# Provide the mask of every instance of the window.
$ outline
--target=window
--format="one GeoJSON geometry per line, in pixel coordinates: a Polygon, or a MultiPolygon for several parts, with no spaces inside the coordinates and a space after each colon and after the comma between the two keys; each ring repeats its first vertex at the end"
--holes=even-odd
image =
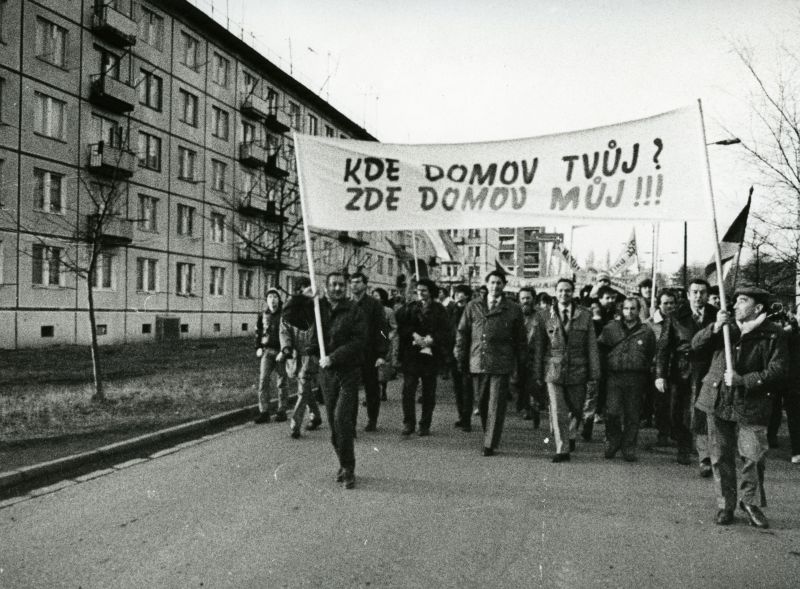
{"type": "Polygon", "coordinates": [[[253,299],[254,271],[250,270],[240,269],[238,272],[238,298],[243,299],[253,299]]]}
{"type": "Polygon", "coordinates": [[[213,75],[212,80],[218,85],[224,87],[228,87],[229,67],[229,61],[224,57],[218,53],[214,53],[213,58],[213,75]]]}
{"type": "Polygon", "coordinates": [[[180,120],[196,128],[198,124],[198,119],[197,115],[198,111],[198,97],[185,90],[181,89],[179,91],[181,99],[181,108],[182,108],[180,120]]]}
{"type": "Polygon", "coordinates": [[[224,162],[217,160],[212,160],[211,164],[212,166],[212,185],[213,189],[222,192],[227,192],[227,187],[226,177],[227,171],[227,166],[224,162]]]}
{"type": "Polygon", "coordinates": [[[184,180],[193,181],[195,178],[195,167],[197,155],[195,151],[182,147],[178,147],[179,169],[178,177],[184,180]]]}
{"type": "Polygon", "coordinates": [[[140,14],[138,39],[160,51],[163,49],[164,29],[164,21],[162,17],[141,4],[139,6],[140,14]]]}
{"type": "Polygon", "coordinates": [[[185,296],[192,295],[194,291],[195,264],[180,262],[176,264],[176,278],[177,282],[176,287],[176,293],[185,296]]]}
{"type": "Polygon", "coordinates": [[[6,4],[7,4],[6,0],[0,0],[0,43],[5,42],[5,33],[6,11],[6,4]]]}
{"type": "Polygon", "coordinates": [[[250,95],[255,94],[258,82],[257,78],[245,71],[243,74],[243,91],[246,97],[250,95]]]}
{"type": "Polygon", "coordinates": [[[41,93],[35,91],[34,132],[49,137],[60,139],[64,139],[65,135],[65,129],[64,118],[66,103],[62,101],[41,93]]]}
{"type": "Polygon", "coordinates": [[[67,30],[41,17],[37,17],[36,24],[35,55],[39,58],[47,62],[57,66],[64,67],[66,60],[66,44],[67,30]]]}
{"type": "Polygon", "coordinates": [[[101,63],[100,72],[101,76],[106,76],[116,80],[120,80],[120,57],[102,48],[98,48],[98,52],[100,57],[100,65],[101,63]]]}
{"type": "Polygon", "coordinates": [[[322,255],[322,262],[326,264],[331,264],[331,253],[333,249],[332,242],[328,240],[324,240],[322,244],[323,248],[322,255]]]}
{"type": "Polygon", "coordinates": [[[162,78],[149,71],[142,69],[140,72],[140,78],[137,84],[138,88],[139,103],[157,111],[162,111],[162,93],[163,83],[162,78]]]}
{"type": "Polygon", "coordinates": [[[34,285],[51,286],[63,286],[65,276],[62,267],[62,248],[48,246],[40,244],[34,244],[32,247],[32,282],[34,285]]]}
{"type": "Polygon", "coordinates": [[[326,137],[335,137],[335,133],[334,128],[328,125],[325,125],[325,131],[326,137]]]}
{"type": "MultiPolygon", "coordinates": [[[[3,101],[5,86],[5,79],[0,76],[0,127],[4,119],[4,99],[3,101]]],[[[0,12],[0,19],[2,18],[2,14],[0,12]]],[[[0,42],[2,39],[0,36],[0,42]]]]}
{"type": "Polygon", "coordinates": [[[480,257],[481,253],[481,247],[479,246],[469,246],[468,249],[468,255],[470,259],[476,259],[480,257]]]}
{"type": "Polygon", "coordinates": [[[100,252],[97,257],[95,270],[92,282],[92,287],[96,289],[113,290],[115,283],[115,273],[114,256],[106,252],[100,252]]]}
{"type": "Polygon", "coordinates": [[[212,136],[227,141],[229,137],[229,116],[228,112],[216,106],[212,106],[212,136]]]}
{"type": "Polygon", "coordinates": [[[161,171],[161,139],[148,133],[139,131],[138,150],[139,166],[156,171],[161,171]]]}
{"type": "Polygon", "coordinates": [[[138,217],[140,231],[157,232],[158,228],[157,219],[157,207],[158,201],[155,197],[139,194],[139,213],[138,217]]]}
{"type": "Polygon", "coordinates": [[[0,240],[0,284],[4,283],[4,251],[3,242],[4,241],[0,240]]]}
{"type": "Polygon", "coordinates": [[[157,291],[157,260],[148,258],[137,258],[137,291],[144,292],[153,293],[157,291]]]}
{"type": "Polygon", "coordinates": [[[181,204],[177,204],[177,231],[178,235],[189,236],[193,236],[194,217],[195,211],[194,207],[181,204]]]}
{"type": "Polygon", "coordinates": [[[290,126],[294,129],[299,131],[303,130],[301,107],[296,103],[290,101],[289,106],[290,126]]]}
{"type": "Polygon", "coordinates": [[[481,236],[480,229],[469,229],[468,232],[468,238],[480,238],[481,236]]]}
{"type": "Polygon", "coordinates": [[[34,208],[41,211],[60,214],[64,212],[64,175],[36,168],[34,170],[34,208]]]}
{"type": "Polygon", "coordinates": [[[123,134],[122,129],[117,121],[94,114],[92,116],[91,139],[93,143],[103,142],[112,147],[118,147],[122,145],[123,134]]]}
{"type": "Polygon", "coordinates": [[[390,257],[390,258],[387,259],[387,275],[392,276],[394,273],[394,259],[390,257]]]}
{"type": "Polygon", "coordinates": [[[312,114],[308,114],[308,133],[311,135],[317,135],[318,131],[318,118],[312,114]]]}
{"type": "Polygon", "coordinates": [[[377,273],[379,274],[383,274],[384,270],[384,256],[378,254],[377,259],[377,273]]]}
{"type": "Polygon", "coordinates": [[[253,143],[256,139],[256,128],[254,124],[242,120],[242,137],[244,143],[253,143]]]}
{"type": "MultiPolygon", "coordinates": [[[[5,186],[5,179],[4,175],[5,161],[4,159],[0,159],[0,208],[4,208],[5,186]]],[[[2,260],[2,251],[0,251],[0,260],[2,260]]]]}
{"type": "Polygon", "coordinates": [[[211,231],[211,241],[215,243],[225,243],[225,215],[218,213],[211,213],[210,217],[211,231]]]}
{"type": "Polygon", "coordinates": [[[197,39],[185,32],[181,32],[181,51],[180,55],[181,63],[190,68],[193,69],[197,68],[197,60],[199,44],[197,39]]]}
{"type": "Polygon", "coordinates": [[[214,296],[224,296],[225,271],[225,267],[210,266],[209,295],[214,296]]]}

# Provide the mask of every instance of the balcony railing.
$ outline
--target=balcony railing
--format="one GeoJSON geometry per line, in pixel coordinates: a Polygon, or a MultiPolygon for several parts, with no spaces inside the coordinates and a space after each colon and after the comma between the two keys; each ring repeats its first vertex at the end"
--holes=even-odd
{"type": "Polygon", "coordinates": [[[98,74],[91,77],[90,95],[90,99],[93,103],[112,111],[119,113],[124,113],[132,111],[135,107],[137,100],[137,92],[135,88],[127,83],[116,79],[109,75],[102,74],[98,74]]]}
{"type": "Polygon", "coordinates": [[[90,241],[97,240],[103,245],[111,247],[116,247],[129,245],[133,240],[133,226],[130,220],[114,215],[103,218],[99,215],[93,214],[87,216],[87,222],[86,233],[87,237],[90,241]]]}
{"type": "Polygon", "coordinates": [[[239,201],[237,208],[240,214],[250,217],[257,218],[270,223],[283,223],[287,221],[287,217],[281,215],[278,210],[277,203],[256,195],[244,195],[239,201]]]}
{"type": "Polygon", "coordinates": [[[257,142],[250,141],[240,143],[239,148],[239,161],[243,164],[252,167],[261,167],[267,165],[268,157],[268,152],[266,148],[257,142]]]}
{"type": "Polygon", "coordinates": [[[283,269],[288,268],[288,265],[278,260],[274,251],[257,247],[257,246],[240,245],[236,247],[237,253],[237,261],[240,265],[261,267],[272,270],[283,269]]]}
{"type": "Polygon", "coordinates": [[[136,44],[138,29],[138,24],[133,18],[102,2],[96,2],[92,22],[92,27],[95,33],[104,38],[108,41],[119,46],[130,46],[136,44]]]}
{"type": "Polygon", "coordinates": [[[281,157],[278,151],[276,151],[268,155],[268,156],[265,168],[265,172],[269,175],[275,178],[282,179],[287,177],[290,175],[288,170],[286,167],[286,163],[283,157],[281,157]]]}
{"type": "Polygon", "coordinates": [[[138,165],[136,153],[125,149],[112,146],[106,142],[101,142],[89,145],[89,159],[88,166],[89,170],[97,174],[113,178],[122,179],[128,178],[132,176],[138,165]]]}

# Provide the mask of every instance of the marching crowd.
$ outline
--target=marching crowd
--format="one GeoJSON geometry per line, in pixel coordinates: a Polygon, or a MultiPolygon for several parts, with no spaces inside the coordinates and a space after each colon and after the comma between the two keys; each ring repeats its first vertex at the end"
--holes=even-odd
{"type": "Polygon", "coordinates": [[[335,272],[327,276],[323,297],[315,294],[306,278],[284,305],[277,290],[271,289],[257,323],[256,353],[260,360],[258,423],[288,420],[292,437],[299,438],[307,409],[309,417],[305,430],[316,430],[322,423],[320,404],[324,405],[339,466],[336,479],[347,488],[355,487],[355,443],[360,386],[364,391],[367,431],[376,431],[387,383],[399,368],[402,374],[403,435],[430,436],[439,375],[452,379],[457,411],[456,427],[471,432],[474,413],[480,416],[484,456],[493,456],[500,445],[508,401],[537,429],[546,410],[555,447],[552,462],[568,462],[578,439],[592,440],[594,423],[605,422],[605,458],[636,462],[638,433],[641,424],[657,428],[656,445],[677,447],[676,462],[689,466],[696,451],[701,477],[713,477],[718,506],[716,524],[731,524],[737,503],[754,526],[766,528],[764,480],[766,450],[777,445],[777,432],[786,411],[793,463],[800,464],[800,331],[795,317],[770,303],[770,293],[757,287],[738,287],[729,309],[720,308],[719,291],[702,279],[691,280],[687,289],[663,289],[653,297],[651,280],[641,281],[638,294],[626,297],[611,287],[607,274],[577,293],[572,279],[559,279],[553,296],[524,286],[514,295],[505,292],[506,276],[494,270],[477,291],[460,284],[449,294],[425,277],[416,282],[414,296],[391,298],[383,288],[369,290],[367,277],[359,272],[349,276],[335,272]],[[288,374],[297,377],[297,400],[290,419],[288,415],[288,374]],[[276,373],[277,410],[270,416],[271,376],[276,373]],[[324,350],[320,350],[315,306],[318,310],[324,350]]]}

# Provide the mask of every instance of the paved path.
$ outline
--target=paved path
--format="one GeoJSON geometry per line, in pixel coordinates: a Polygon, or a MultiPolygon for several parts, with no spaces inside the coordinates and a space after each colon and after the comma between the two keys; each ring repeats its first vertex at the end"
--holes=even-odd
{"type": "MultiPolygon", "coordinates": [[[[0,503],[0,588],[34,587],[135,588],[177,587],[505,587],[797,587],[800,574],[800,471],[781,459],[768,461],[767,477],[772,529],[762,532],[748,526],[740,512],[734,526],[723,528],[712,524],[715,507],[709,480],[697,478],[696,469],[677,465],[669,452],[642,452],[638,464],[603,460],[601,443],[580,444],[571,464],[552,464],[545,434],[515,416],[509,417],[500,454],[490,458],[480,456],[481,434],[455,431],[449,383],[442,382],[431,437],[402,439],[397,387],[383,408],[378,433],[359,433],[357,444],[357,489],[347,492],[334,483],[335,463],[326,428],[292,441],[286,424],[246,425],[139,460],[38,491],[38,495],[0,503]]],[[[654,435],[645,430],[644,444],[654,435]]]]}

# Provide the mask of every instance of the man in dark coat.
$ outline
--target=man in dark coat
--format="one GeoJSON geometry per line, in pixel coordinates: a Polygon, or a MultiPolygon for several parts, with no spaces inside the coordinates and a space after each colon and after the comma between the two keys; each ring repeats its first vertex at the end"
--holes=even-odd
{"type": "Polygon", "coordinates": [[[422,384],[422,405],[418,432],[419,436],[428,436],[436,401],[435,395],[438,371],[447,361],[452,341],[450,337],[447,312],[441,303],[436,300],[438,288],[433,281],[424,278],[419,280],[416,287],[418,300],[410,302],[400,309],[396,315],[399,337],[399,359],[403,373],[402,405],[403,411],[403,435],[409,435],[414,432],[416,423],[415,394],[420,380],[422,384]]]}
{"type": "Polygon", "coordinates": [[[651,328],[640,320],[640,303],[638,298],[632,297],[624,301],[622,309],[622,318],[607,323],[598,339],[598,344],[604,360],[603,365],[606,369],[607,396],[606,415],[606,443],[605,458],[611,459],[621,447],[624,460],[631,462],[636,460],[636,444],[639,427],[642,391],[651,384],[650,375],[655,349],[655,337],[651,328]]]}
{"type": "MultiPolygon", "coordinates": [[[[601,375],[596,385],[588,388],[583,409],[583,425],[581,434],[585,441],[591,441],[594,422],[601,422],[605,407],[607,393],[606,372],[602,364],[603,360],[601,356],[601,375]]],[[[599,336],[605,326],[617,317],[617,298],[619,293],[608,284],[603,284],[596,289],[599,306],[599,316],[593,319],[595,335],[599,336]]]]}
{"type": "MultiPolygon", "coordinates": [[[[380,387],[378,381],[378,366],[384,363],[389,344],[388,336],[389,332],[385,314],[381,303],[367,293],[368,278],[362,273],[356,272],[350,276],[351,297],[363,313],[367,329],[367,340],[364,355],[364,361],[361,368],[362,382],[364,388],[368,420],[365,431],[376,431],[380,408],[380,387]]],[[[356,423],[358,407],[357,403],[353,422],[356,423]]]]}
{"type": "MultiPolygon", "coordinates": [[[[470,432],[474,399],[471,374],[463,369],[453,356],[450,363],[458,419],[455,423],[455,427],[460,428],[466,432],[470,432]]],[[[454,289],[454,301],[448,310],[451,340],[455,342],[455,335],[466,305],[472,298],[472,289],[466,285],[457,285],[454,289]]]]}
{"type": "MultiPolygon", "coordinates": [[[[320,379],[329,424],[331,428],[331,440],[339,460],[340,467],[336,477],[337,482],[343,482],[347,489],[355,487],[354,425],[353,420],[358,399],[358,384],[366,340],[366,324],[363,314],[356,304],[346,298],[346,282],[343,273],[335,272],[328,275],[326,282],[326,296],[319,301],[320,313],[325,355],[321,355],[317,337],[311,340],[308,351],[311,355],[319,355],[320,379]]],[[[282,313],[285,322],[302,330],[316,329],[313,299],[315,295],[309,286],[302,294],[291,297],[282,313]]]]}
{"type": "Polygon", "coordinates": [[[708,436],[718,509],[716,523],[723,526],[732,523],[737,497],[737,456],[741,457],[739,472],[739,504],[755,527],[768,528],[768,522],[760,508],[767,504],[763,484],[767,449],[767,433],[772,393],[787,373],[788,349],[783,329],[765,319],[769,293],[761,288],[741,288],[736,292],[734,310],[735,324],[730,325],[732,366],[727,365],[722,326],[730,321],[728,311],[720,310],[714,323],[700,330],[692,339],[692,348],[697,351],[714,353],[710,368],[704,379],[696,406],[708,416],[708,436]]]}
{"type": "Polygon", "coordinates": [[[699,472],[702,477],[711,477],[711,466],[709,457],[705,414],[694,409],[702,380],[708,370],[711,360],[711,350],[692,350],[691,340],[699,330],[716,322],[717,309],[707,303],[709,285],[705,280],[696,278],[690,281],[687,303],[681,304],[666,321],[657,344],[655,386],[660,393],[666,392],[668,382],[669,388],[672,423],[671,433],[678,446],[677,457],[678,464],[691,465],[692,435],[694,431],[694,439],[699,458],[699,472]]]}
{"type": "Polygon", "coordinates": [[[519,306],[502,295],[507,280],[502,272],[492,271],[486,277],[487,297],[471,301],[466,307],[457,330],[454,354],[463,371],[469,371],[473,376],[473,386],[479,397],[479,409],[484,433],[483,456],[492,456],[500,442],[510,387],[509,380],[516,363],[524,366],[528,348],[523,316],[519,306]]]}

